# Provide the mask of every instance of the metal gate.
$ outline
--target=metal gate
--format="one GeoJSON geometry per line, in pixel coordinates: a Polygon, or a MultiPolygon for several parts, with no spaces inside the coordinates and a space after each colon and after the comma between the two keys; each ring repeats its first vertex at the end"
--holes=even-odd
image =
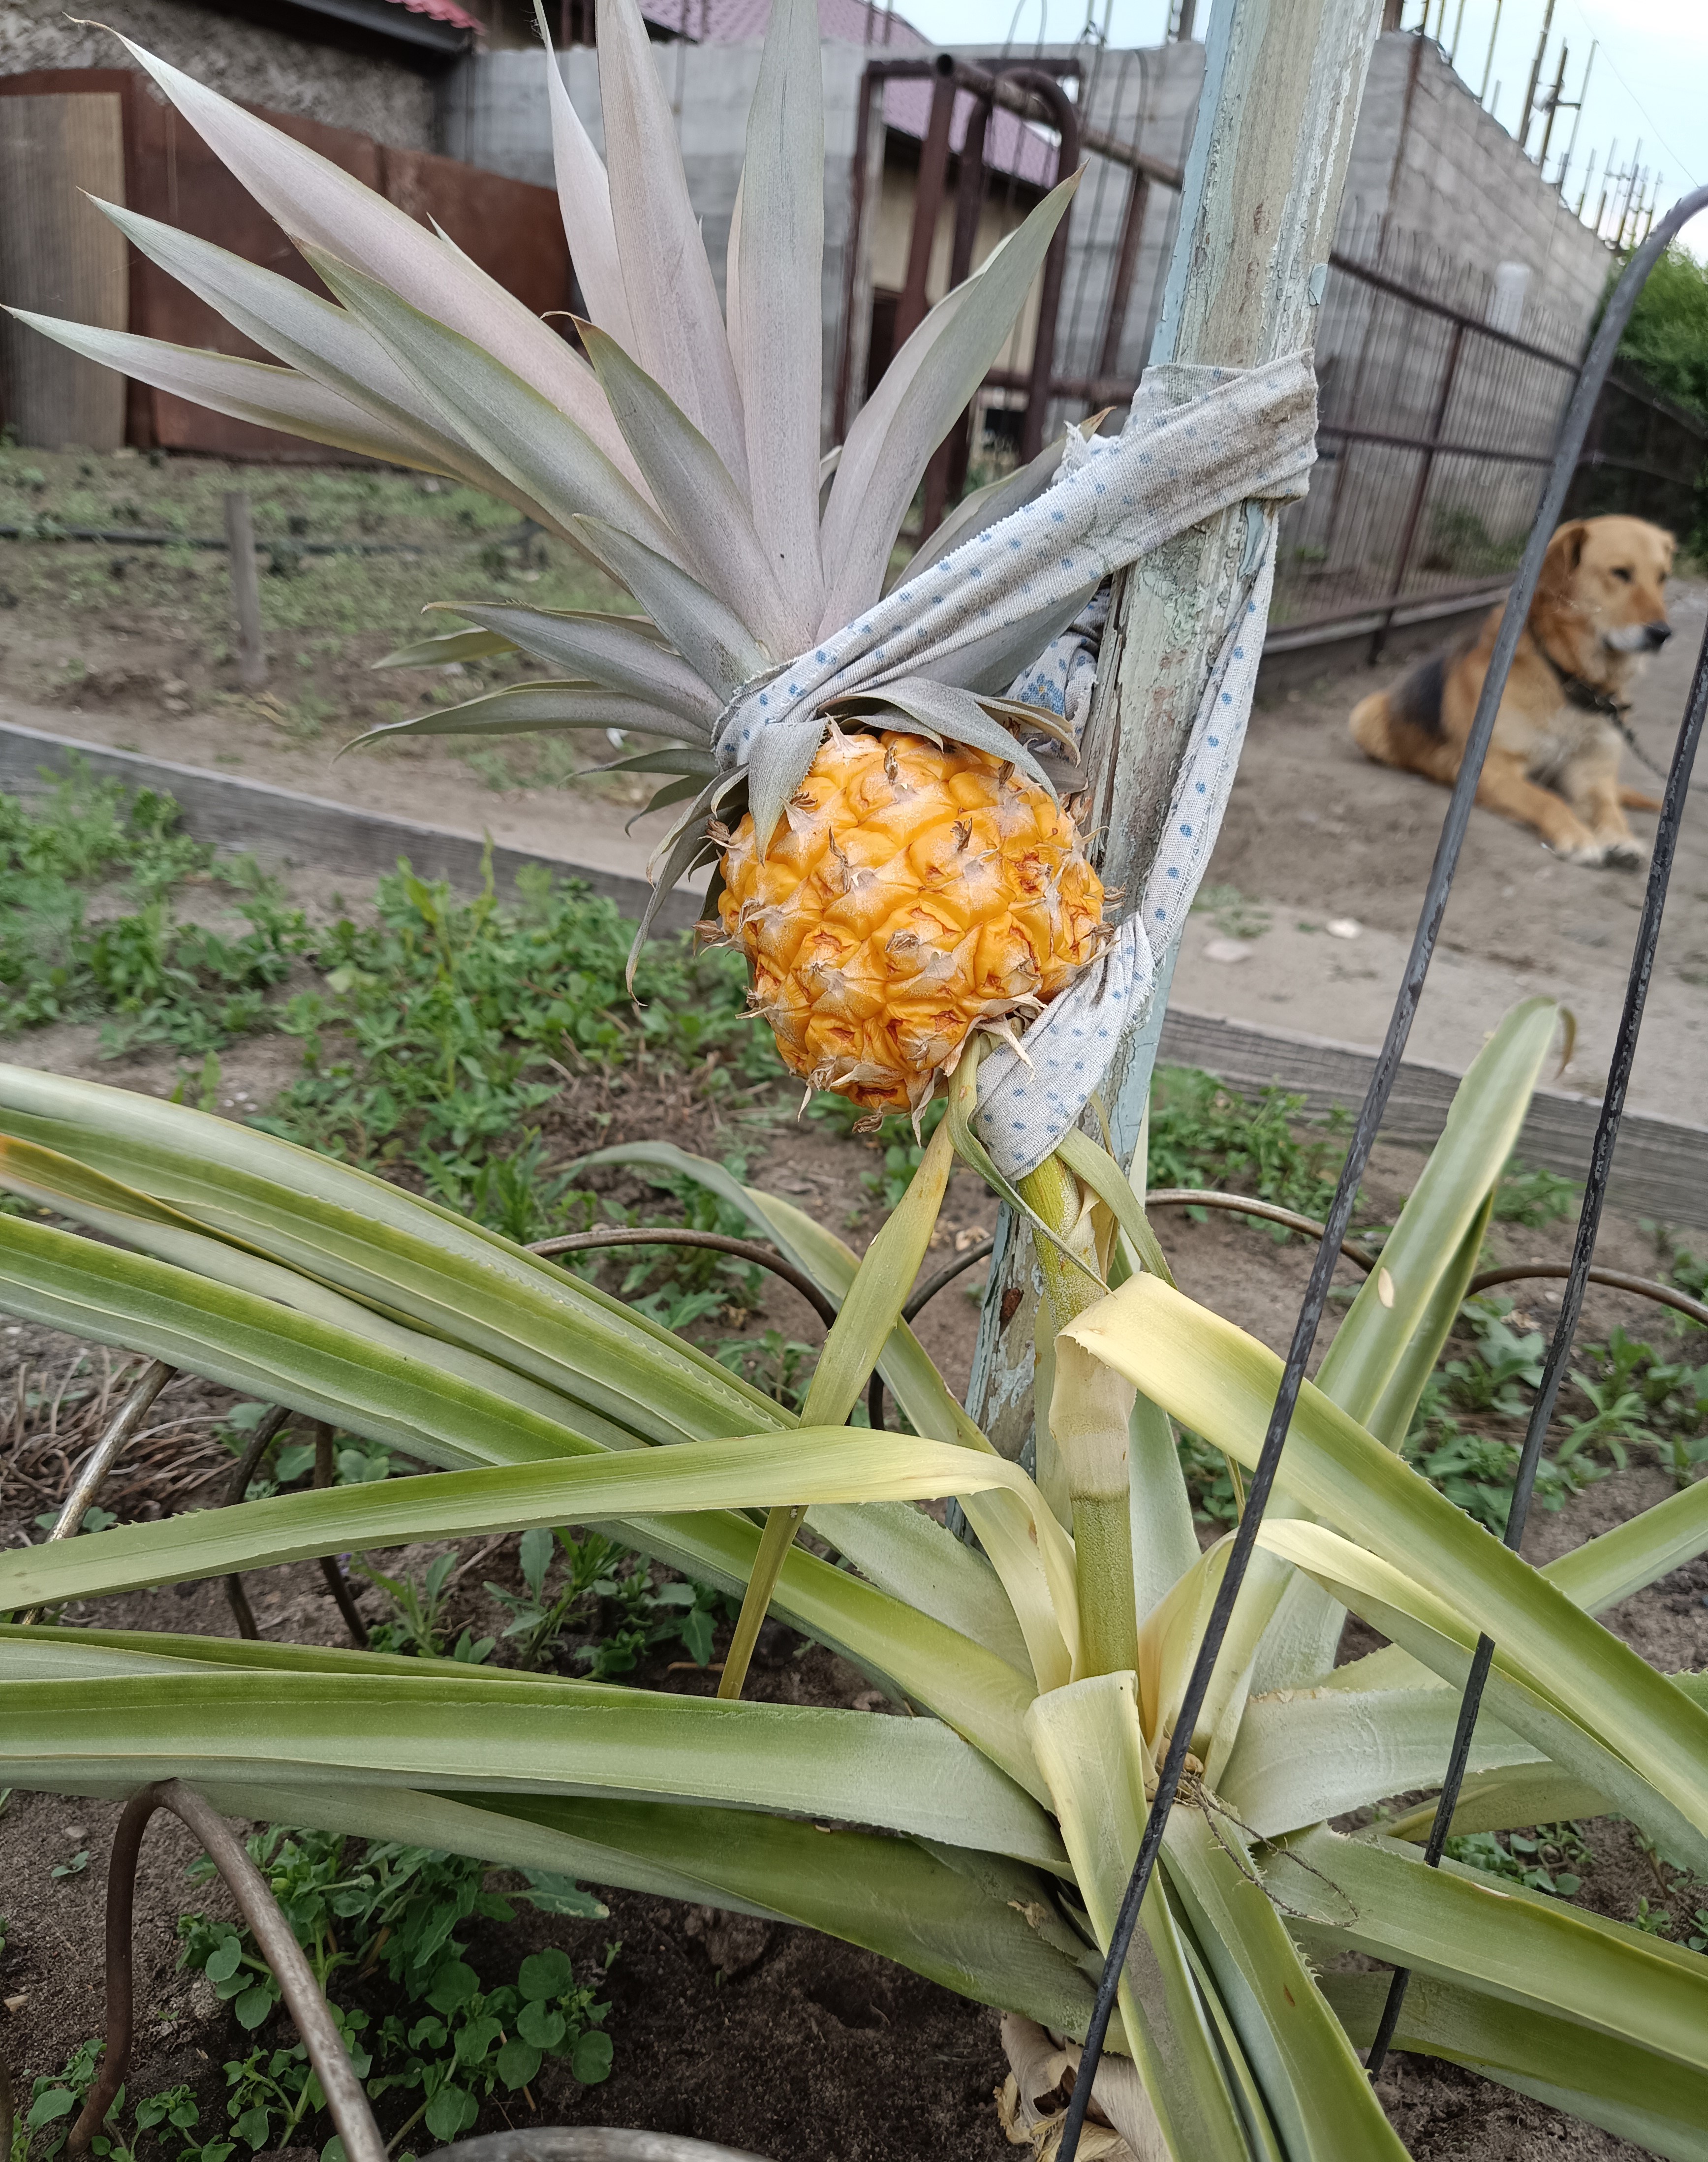
{"type": "Polygon", "coordinates": [[[838,441],[927,308],[932,290],[951,288],[975,268],[981,222],[1004,230],[1084,159],[1089,169],[1073,208],[1056,231],[1027,318],[928,467],[919,538],[933,530],[966,485],[979,418],[1000,413],[1007,432],[1003,446],[1023,462],[1035,455],[1058,420],[1131,398],[1150,326],[1128,322],[1148,222],[1152,244],[1167,251],[1180,181],[1178,167],[1141,149],[1143,101],[1127,93],[1143,84],[1145,55],[1027,55],[980,65],[945,52],[874,58],[864,70],[859,93],[844,300],[836,365],[833,438],[838,441]],[[873,273],[874,240],[885,179],[885,93],[891,82],[928,81],[932,97],[915,179],[904,278],[899,288],[885,291],[873,273]],[[946,264],[938,230],[949,202],[953,207],[946,264]],[[1152,209],[1158,191],[1167,191],[1161,232],[1152,209]],[[1067,373],[1062,367],[1064,331],[1071,343],[1067,373]],[[1009,120],[1004,142],[995,140],[1002,116],[1009,120]]]}

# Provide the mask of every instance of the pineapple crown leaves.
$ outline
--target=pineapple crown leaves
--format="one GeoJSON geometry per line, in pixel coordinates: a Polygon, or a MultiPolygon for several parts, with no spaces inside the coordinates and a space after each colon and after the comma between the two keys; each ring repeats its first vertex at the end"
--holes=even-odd
{"type": "MultiPolygon", "coordinates": [[[[658,732],[737,765],[740,731],[688,733],[878,601],[896,535],[926,466],[1010,333],[1079,181],[1070,175],[922,322],[898,352],[821,487],[823,106],[816,0],[775,0],[750,110],[721,311],[666,98],[636,0],[599,0],[597,38],[605,154],[602,160],[568,97],[538,4],[559,200],[588,313],[577,352],[455,247],[320,155],[123,38],[128,50],[299,248],[333,299],[119,206],[102,206],[134,244],[274,357],[260,363],[27,316],[73,348],[220,410],[482,486],[594,557],[625,584],[680,658],[630,667],[634,643],[482,610],[481,626],[553,668],[552,678],[373,734],[597,726],[597,687],[615,693],[606,722],[640,728],[654,709],[680,724],[658,732]]],[[[922,690],[889,706],[884,722],[1014,755],[1009,732],[974,702],[922,690]]],[[[969,654],[982,689],[1005,689],[1020,661],[1060,627],[1060,609],[969,654]]],[[[765,760],[762,803],[784,804],[812,759],[804,724],[765,760]]],[[[997,516],[1046,488],[1061,457],[1059,446],[1003,487],[997,516]]]]}

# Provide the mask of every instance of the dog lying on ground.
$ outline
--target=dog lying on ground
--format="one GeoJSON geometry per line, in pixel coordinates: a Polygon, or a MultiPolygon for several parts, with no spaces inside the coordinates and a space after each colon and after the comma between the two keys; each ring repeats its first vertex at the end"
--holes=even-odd
{"type": "MultiPolygon", "coordinates": [[[[1659,649],[1670,635],[1663,591],[1676,548],[1674,537],[1653,525],[1627,516],[1611,515],[1568,522],[1554,535],[1496,717],[1476,802],[1537,831],[1555,853],[1578,864],[1635,867],[1644,855],[1623,814],[1627,809],[1658,812],[1658,798],[1619,784],[1618,769],[1631,687],[1644,655],[1659,649]]],[[[1451,786],[1457,776],[1503,610],[1496,607],[1473,641],[1423,662],[1391,689],[1361,700],[1350,718],[1352,737],[1370,758],[1451,786]]]]}

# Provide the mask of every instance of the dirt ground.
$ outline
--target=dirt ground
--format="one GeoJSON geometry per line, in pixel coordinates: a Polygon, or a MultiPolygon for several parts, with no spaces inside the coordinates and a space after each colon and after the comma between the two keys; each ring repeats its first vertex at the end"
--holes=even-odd
{"type": "MultiPolygon", "coordinates": [[[[1173,989],[1178,1005],[1288,1031],[1372,1047],[1382,1040],[1449,798],[1423,778],[1371,764],[1349,738],[1346,718],[1355,700],[1398,679],[1408,663],[1341,666],[1284,692],[1261,692],[1206,886],[1235,890],[1248,903],[1204,907],[1189,922],[1173,989]],[[1355,937],[1334,936],[1329,926],[1355,927],[1355,937]]],[[[1596,1096],[1605,1083],[1645,885],[1642,873],[1578,867],[1553,857],[1534,833],[1479,808],[1471,818],[1434,962],[1410,1040],[1409,1056],[1463,1070],[1501,1016],[1520,998],[1542,992],[1560,998],[1578,1020],[1575,1058],[1556,1085],[1596,1096]]],[[[1694,1124],[1708,1123],[1702,1060],[1708,1047],[1708,771],[1699,763],[1684,822],[1631,1088],[1631,1108],[1694,1124]]],[[[1679,577],[1668,589],[1674,637],[1639,680],[1631,723],[1641,748],[1664,770],[1670,758],[1708,616],[1708,582],[1679,577]]],[[[1622,777],[1658,795],[1664,783],[1627,750],[1622,777]]],[[[1653,817],[1633,812],[1632,825],[1645,847],[1654,832],[1653,817]]]]}

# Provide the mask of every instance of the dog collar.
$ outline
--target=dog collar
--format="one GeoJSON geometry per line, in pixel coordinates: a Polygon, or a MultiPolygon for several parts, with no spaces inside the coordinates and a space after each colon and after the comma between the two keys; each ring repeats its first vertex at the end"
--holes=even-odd
{"type": "Polygon", "coordinates": [[[1562,666],[1539,638],[1532,634],[1538,650],[1555,676],[1566,701],[1582,710],[1596,711],[1621,724],[1629,708],[1629,702],[1618,701],[1609,690],[1592,684],[1562,666]]]}

